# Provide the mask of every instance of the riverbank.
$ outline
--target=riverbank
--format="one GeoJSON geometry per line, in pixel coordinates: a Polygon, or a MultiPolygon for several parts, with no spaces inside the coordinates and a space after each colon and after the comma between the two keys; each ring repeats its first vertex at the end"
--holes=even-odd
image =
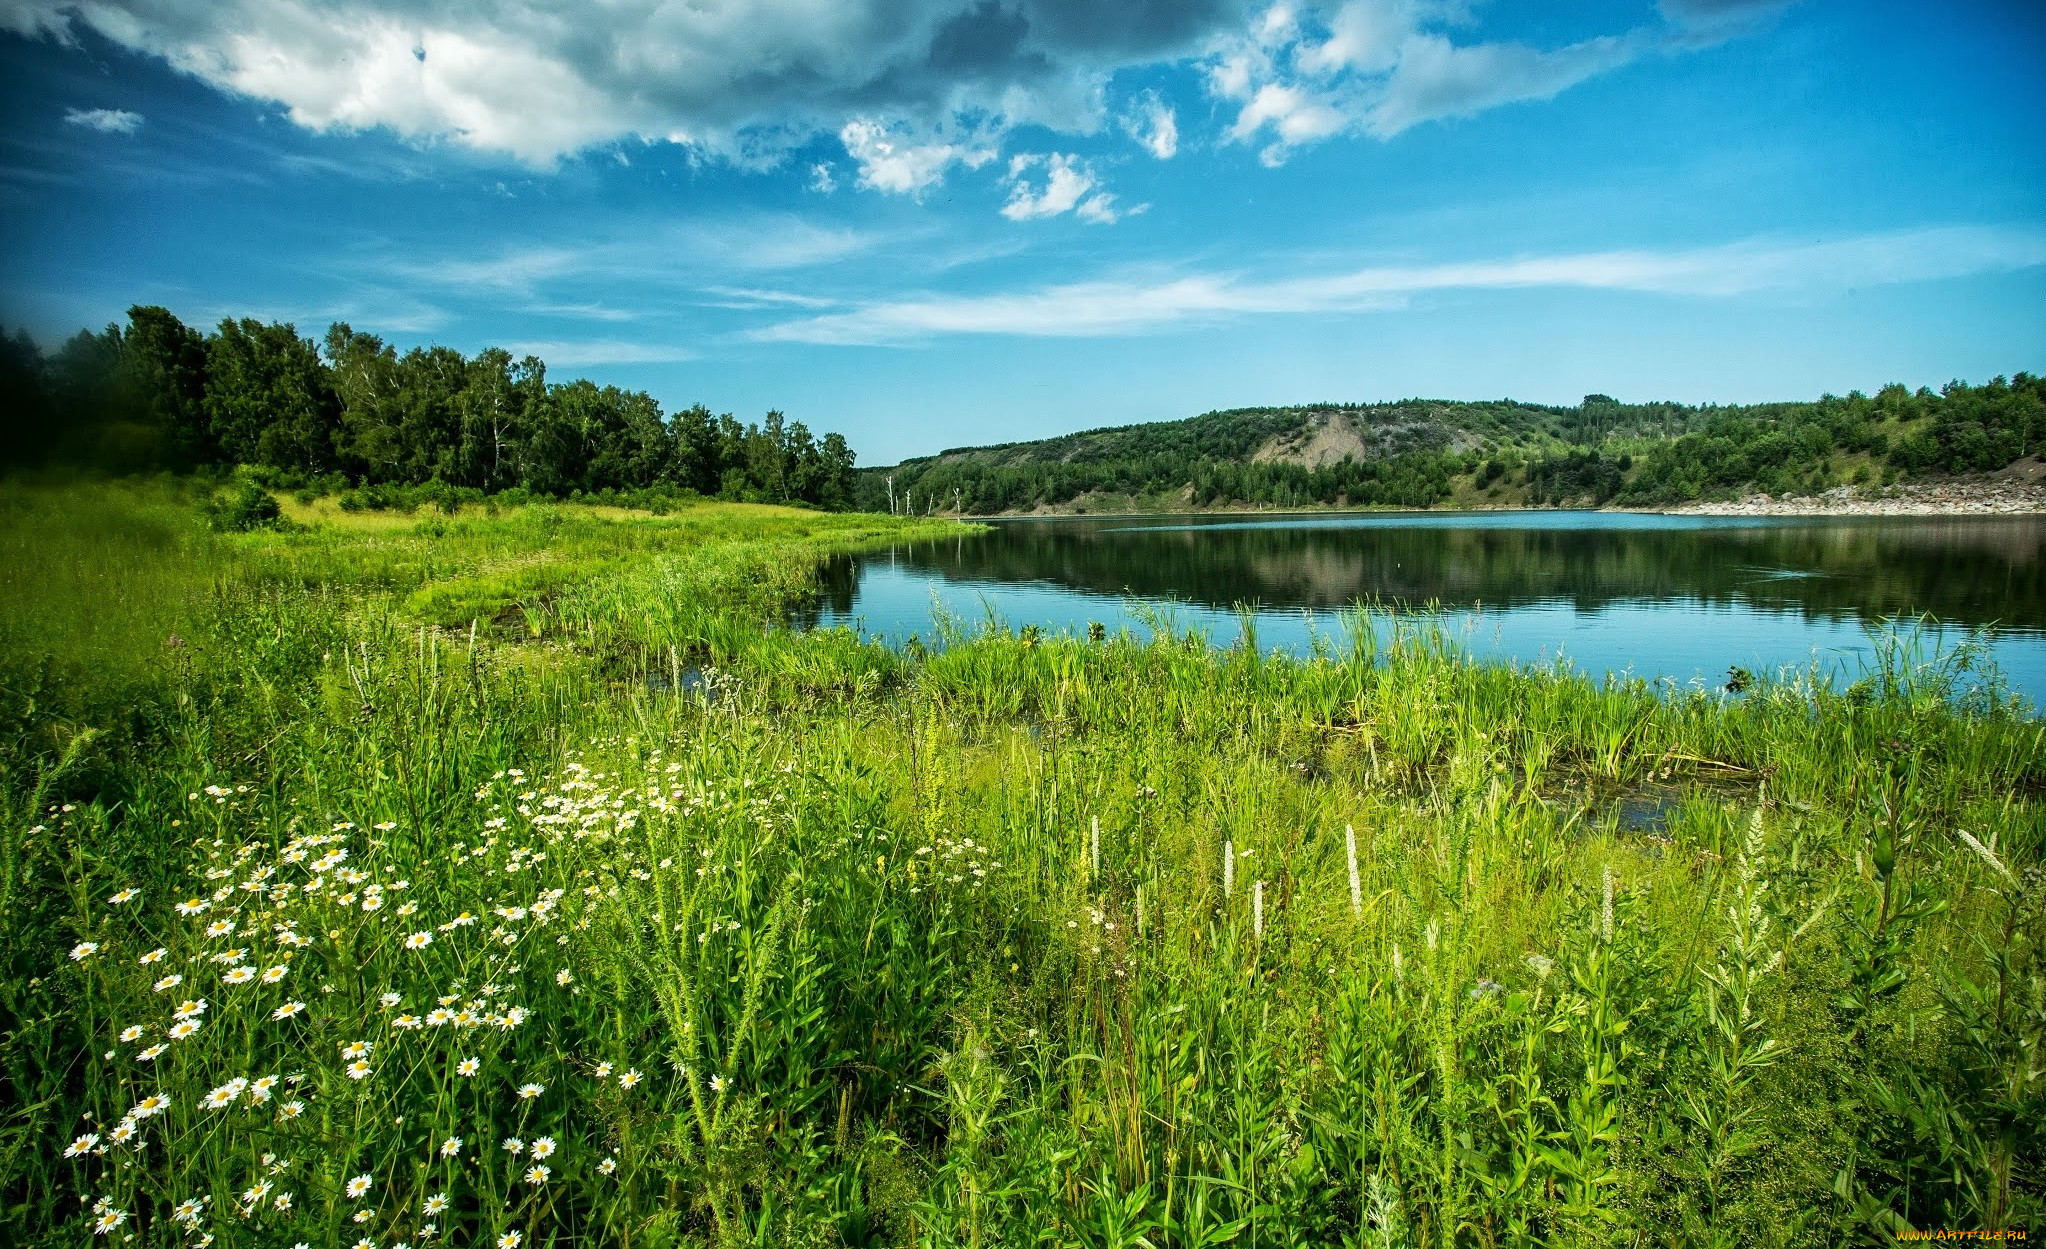
{"type": "MultiPolygon", "coordinates": [[[[1603,508],[1614,511],[1649,511],[1674,515],[1729,516],[1864,516],[2018,515],[2046,513],[2046,462],[2032,457],[1991,475],[1899,483],[1888,487],[1843,485],[1814,496],[1774,496],[1759,493],[1737,500],[1689,503],[1662,508],[1603,508]]],[[[1059,504],[1042,504],[989,516],[967,516],[966,520],[1058,519],[1109,516],[1246,516],[1343,515],[1423,511],[1434,513],[1574,510],[1570,507],[1478,498],[1457,498],[1428,509],[1320,506],[1297,508],[1235,504],[1197,505],[1185,490],[1169,494],[1135,495],[1093,492],[1059,504]]]]}
{"type": "Polygon", "coordinates": [[[1934,483],[1905,484],[1884,488],[1839,486],[1818,496],[1777,498],[1762,494],[1737,501],[1694,504],[1668,509],[1668,514],[1715,516],[1959,516],[2046,514],[2046,484],[2009,477],[1934,483]]]}

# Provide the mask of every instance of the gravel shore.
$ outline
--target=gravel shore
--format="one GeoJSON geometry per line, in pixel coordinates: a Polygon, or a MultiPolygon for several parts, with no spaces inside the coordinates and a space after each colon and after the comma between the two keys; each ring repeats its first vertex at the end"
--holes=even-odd
{"type": "Polygon", "coordinates": [[[1668,509],[1673,514],[1728,516],[1778,516],[1859,515],[1886,516],[2010,515],[2046,513],[2046,483],[2008,479],[1930,484],[1910,484],[1885,488],[1841,486],[1814,497],[1773,497],[1763,493],[1737,502],[1703,503],[1668,509]]]}

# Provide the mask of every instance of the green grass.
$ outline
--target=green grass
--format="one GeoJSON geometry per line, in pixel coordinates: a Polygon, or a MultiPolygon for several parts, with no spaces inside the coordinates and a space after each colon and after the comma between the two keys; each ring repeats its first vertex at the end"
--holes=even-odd
{"type": "Polygon", "coordinates": [[[1469,662],[1428,617],[1363,623],[1298,659],[1186,639],[942,633],[934,650],[892,654],[839,630],[796,635],[772,623],[829,555],[906,532],[891,520],[707,504],[663,519],[564,508],[410,523],[310,518],[300,531],[215,537],[168,486],[6,495],[0,915],[0,1218],[27,1243],[92,1244],[95,1219],[146,1245],[437,1244],[1199,1245],[1826,1244],[1893,1239],[1900,1228],[2033,1228],[2042,1210],[2042,725],[1964,687],[1968,674],[1897,635],[1871,678],[1847,689],[1805,679],[1710,695],[1469,662]],[[197,1032],[171,1038],[178,1003],[205,999],[197,1032]]]}

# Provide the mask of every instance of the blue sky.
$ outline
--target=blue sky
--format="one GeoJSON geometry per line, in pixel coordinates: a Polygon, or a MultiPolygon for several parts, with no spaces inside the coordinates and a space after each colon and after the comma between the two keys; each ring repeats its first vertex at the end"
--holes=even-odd
{"type": "Polygon", "coordinates": [[[2046,8],[2017,0],[1878,2],[1381,0],[1245,5],[1232,0],[622,0],[599,9],[519,0],[0,0],[0,319],[49,343],[153,302],[201,325],[231,314],[290,320],[312,337],[340,319],[398,342],[536,352],[558,378],[582,375],[753,418],[770,407],[848,436],[866,464],[970,444],[1252,404],[1406,397],[1743,401],[2046,370],[2046,8]]]}

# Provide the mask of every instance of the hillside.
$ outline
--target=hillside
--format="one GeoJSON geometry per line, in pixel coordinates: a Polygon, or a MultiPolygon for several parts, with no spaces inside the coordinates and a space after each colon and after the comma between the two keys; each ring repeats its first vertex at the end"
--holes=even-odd
{"type": "Polygon", "coordinates": [[[960,448],[859,473],[857,503],[868,510],[960,511],[968,515],[1282,507],[1607,505],[1666,506],[1733,499],[1749,493],[1817,493],[1836,486],[1997,471],[2036,454],[2046,445],[2046,380],[2022,372],[1977,386],[1955,381],[1937,392],[1891,384],[1876,393],[1757,405],[1624,404],[1599,394],[1567,407],[1500,401],[1470,402],[1411,399],[1381,404],[1328,403],[1211,412],[1184,420],[1089,430],[1042,440],[960,448]]]}

